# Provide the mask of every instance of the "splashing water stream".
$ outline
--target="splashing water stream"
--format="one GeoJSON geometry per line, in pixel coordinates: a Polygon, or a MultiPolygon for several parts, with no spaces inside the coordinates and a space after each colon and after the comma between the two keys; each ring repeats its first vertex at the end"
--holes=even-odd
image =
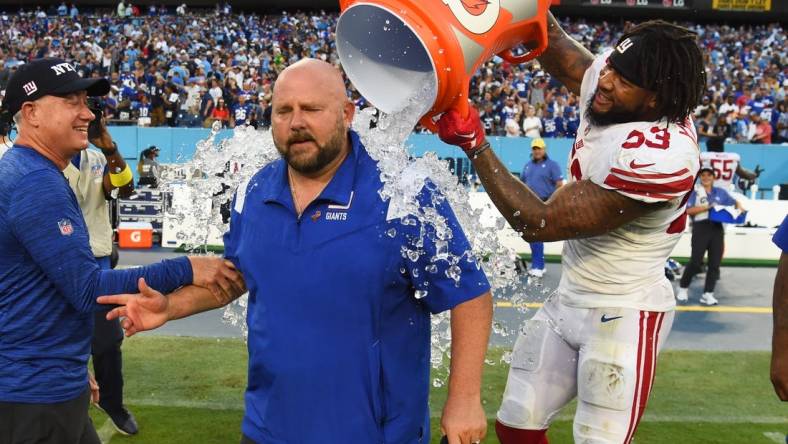
{"type": "MultiPolygon", "coordinates": [[[[393,212],[406,224],[434,228],[436,254],[422,271],[415,268],[408,270],[415,275],[419,273],[434,274],[438,269],[433,263],[437,261],[448,261],[447,276],[459,283],[462,278],[458,264],[462,260],[474,260],[481,263],[498,298],[503,291],[511,295],[510,302],[523,310],[526,291],[517,274],[515,266],[516,253],[499,241],[498,232],[506,223],[499,214],[492,224],[480,224],[482,210],[470,207],[468,190],[459,184],[457,176],[449,170],[448,163],[430,152],[419,158],[411,159],[404,142],[424,111],[424,97],[434,97],[434,82],[428,81],[422,91],[409,99],[407,107],[399,112],[376,119],[373,107],[357,111],[353,124],[370,156],[377,161],[383,187],[378,192],[381,199],[389,201],[393,212]],[[434,207],[444,199],[449,202],[471,245],[471,250],[459,255],[451,254],[447,241],[455,235],[434,207]],[[432,205],[420,206],[416,198],[428,178],[440,193],[434,193],[432,205]]],[[[216,142],[220,127],[214,126],[209,137],[198,143],[194,157],[180,168],[162,173],[162,189],[173,192],[172,204],[165,217],[174,219],[177,230],[176,238],[189,249],[206,245],[211,238],[216,238],[230,227],[223,221],[220,209],[233,195],[239,186],[246,186],[251,177],[266,164],[280,158],[270,132],[246,127],[237,127],[231,138],[216,142]]],[[[451,335],[448,312],[432,316],[431,365],[436,368],[442,366],[444,357],[448,355],[451,335]]],[[[241,329],[245,339],[247,334],[246,318],[247,294],[222,309],[224,321],[241,329]]],[[[423,239],[418,239],[403,248],[402,255],[415,262],[423,251],[423,239]]],[[[493,334],[504,337],[511,334],[503,324],[495,323],[493,334]]],[[[421,289],[413,297],[426,298],[428,291],[421,289]]],[[[381,234],[396,237],[396,228],[381,234]]]]}

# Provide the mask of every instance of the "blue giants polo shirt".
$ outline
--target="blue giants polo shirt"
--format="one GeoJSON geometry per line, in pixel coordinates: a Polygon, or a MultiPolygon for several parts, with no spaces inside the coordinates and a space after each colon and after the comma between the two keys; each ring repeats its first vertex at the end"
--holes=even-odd
{"type": "Polygon", "coordinates": [[[225,254],[243,273],[249,290],[248,323],[249,372],[242,432],[250,438],[264,444],[335,443],[408,443],[429,442],[428,388],[430,353],[430,313],[441,312],[489,291],[489,283],[480,268],[463,253],[471,249],[446,201],[425,186],[419,197],[425,213],[442,215],[453,234],[445,237],[430,226],[420,226],[415,217],[387,220],[388,204],[377,194],[382,185],[376,163],[367,153],[355,133],[351,132],[352,149],[327,187],[298,219],[293,205],[285,161],[279,160],[263,168],[236,194],[229,232],[224,236],[225,254]],[[438,250],[464,256],[455,264],[449,264],[444,253],[431,263],[438,250]],[[461,278],[456,285],[447,272],[451,266],[461,269],[461,278]]]}
{"type": "Polygon", "coordinates": [[[556,189],[556,182],[563,179],[559,165],[554,161],[546,157],[542,161],[538,162],[532,161],[527,162],[522,171],[520,178],[533,192],[543,200],[547,200],[556,189]]]}

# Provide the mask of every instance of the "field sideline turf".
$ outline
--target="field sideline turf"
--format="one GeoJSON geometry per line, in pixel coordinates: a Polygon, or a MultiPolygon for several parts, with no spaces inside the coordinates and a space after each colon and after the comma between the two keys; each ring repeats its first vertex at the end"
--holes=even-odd
{"type": "MultiPolygon", "coordinates": [[[[96,409],[90,410],[104,443],[165,444],[222,444],[239,442],[243,404],[242,397],[246,381],[246,348],[240,340],[150,336],[142,336],[125,340],[124,349],[125,392],[127,405],[137,418],[140,425],[140,434],[132,438],[115,434],[105,415],[96,409]]],[[[779,442],[788,430],[788,407],[779,402],[773,392],[768,378],[769,354],[764,352],[704,352],[666,351],[661,355],[651,402],[634,441],[638,444],[678,443],[765,444],[779,442]]],[[[506,379],[507,364],[485,366],[483,400],[490,422],[486,443],[497,443],[492,428],[494,417],[506,379]]],[[[572,408],[562,413],[550,432],[551,444],[572,444],[571,418],[572,408]]],[[[432,389],[433,442],[437,444],[440,409],[445,398],[445,387],[432,389]]],[[[500,362],[501,350],[492,350],[489,359],[500,362]]]]}

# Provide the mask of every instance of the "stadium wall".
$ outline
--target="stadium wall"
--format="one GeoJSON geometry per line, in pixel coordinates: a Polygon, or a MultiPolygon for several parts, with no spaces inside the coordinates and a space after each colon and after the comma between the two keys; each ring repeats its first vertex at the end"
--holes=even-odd
{"type": "MultiPolygon", "coordinates": [[[[109,128],[124,157],[135,172],[140,152],[151,145],[155,145],[160,148],[159,163],[184,163],[192,158],[198,142],[207,138],[210,130],[195,128],[148,128],[132,126],[113,126],[109,128]]],[[[788,182],[788,146],[773,145],[727,144],[726,151],[740,153],[742,160],[742,165],[751,169],[760,164],[765,169],[759,180],[759,186],[764,192],[763,198],[771,199],[771,187],[788,182]]],[[[440,157],[448,160],[451,166],[462,175],[471,173],[470,164],[459,148],[442,143],[435,135],[413,134],[408,141],[411,146],[411,153],[415,156],[420,156],[429,151],[433,151],[440,157]]],[[[491,145],[510,171],[518,173],[529,159],[530,151],[530,139],[520,138],[490,137],[491,145]]],[[[546,139],[549,156],[561,165],[562,170],[566,171],[566,163],[573,139],[563,139],[546,139]]],[[[217,141],[232,137],[232,130],[223,130],[217,136],[217,141]]]]}

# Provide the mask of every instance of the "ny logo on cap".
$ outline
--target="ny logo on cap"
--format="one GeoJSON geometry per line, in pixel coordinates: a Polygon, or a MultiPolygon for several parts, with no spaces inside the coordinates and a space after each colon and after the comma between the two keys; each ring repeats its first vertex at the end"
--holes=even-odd
{"type": "Polygon", "coordinates": [[[633,46],[634,42],[629,38],[627,38],[618,45],[616,47],[617,51],[622,54],[631,47],[633,46]]]}
{"type": "Polygon", "coordinates": [[[68,64],[70,63],[61,63],[51,66],[50,68],[54,70],[57,76],[59,76],[67,71],[69,71],[76,72],[72,65],[68,64]]]}
{"type": "Polygon", "coordinates": [[[37,86],[34,81],[30,81],[22,86],[23,89],[27,96],[31,95],[37,91],[37,86]]]}

